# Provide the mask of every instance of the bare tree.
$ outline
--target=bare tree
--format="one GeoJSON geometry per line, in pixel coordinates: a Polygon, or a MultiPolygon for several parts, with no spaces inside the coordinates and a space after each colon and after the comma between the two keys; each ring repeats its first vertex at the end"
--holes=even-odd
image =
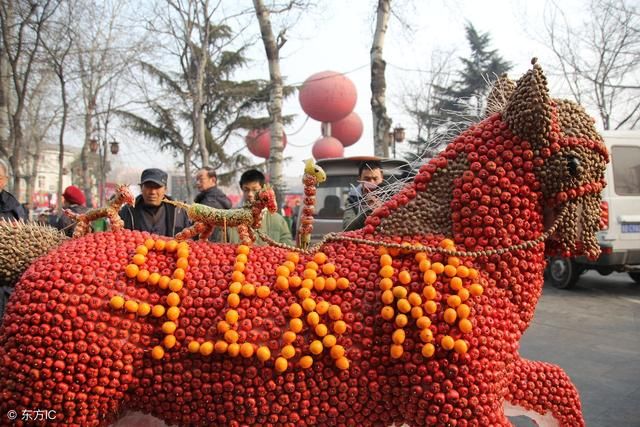
{"type": "Polygon", "coordinates": [[[576,101],[597,108],[604,130],[612,129],[635,128],[640,120],[640,85],[637,74],[640,70],[640,16],[636,7],[633,3],[623,0],[591,0],[585,11],[590,21],[572,24],[559,6],[554,6],[545,18],[547,37],[546,43],[558,59],[560,72],[576,101]]]}
{"type": "Polygon", "coordinates": [[[386,33],[388,28],[388,24],[391,13],[391,0],[378,0],[376,19],[376,25],[372,45],[370,52],[371,70],[371,90],[372,92],[371,103],[374,137],[374,152],[376,156],[389,157],[389,132],[391,125],[391,120],[387,114],[386,101],[386,82],[385,75],[386,63],[383,58],[383,51],[386,33]]]}
{"type": "Polygon", "coordinates": [[[9,116],[9,138],[4,145],[0,146],[0,154],[8,158],[14,174],[14,183],[13,191],[20,197],[22,180],[28,177],[22,167],[24,154],[23,116],[36,60],[41,49],[43,29],[47,21],[60,3],[54,0],[45,0],[29,2],[7,0],[0,2],[0,25],[3,56],[8,66],[9,76],[3,75],[11,80],[10,84],[2,84],[3,90],[3,101],[9,116]]]}

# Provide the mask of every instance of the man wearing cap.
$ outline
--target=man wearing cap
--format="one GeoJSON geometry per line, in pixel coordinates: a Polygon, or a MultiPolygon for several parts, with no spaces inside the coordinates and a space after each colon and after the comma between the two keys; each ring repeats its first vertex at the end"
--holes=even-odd
{"type": "MultiPolygon", "coordinates": [[[[215,169],[209,166],[206,166],[199,169],[195,177],[196,186],[200,192],[195,198],[194,202],[218,209],[228,209],[232,207],[232,203],[228,198],[217,186],[217,175],[215,169]]],[[[216,242],[222,241],[222,229],[217,226],[209,240],[216,242]]]]}
{"type": "Polygon", "coordinates": [[[26,221],[28,219],[25,211],[23,207],[12,194],[5,190],[9,180],[8,173],[8,166],[4,161],[0,160],[0,219],[11,220],[22,220],[26,221]]]}
{"type": "MultiPolygon", "coordinates": [[[[85,206],[86,202],[86,199],[84,194],[81,189],[73,185],[69,185],[64,191],[62,195],[63,199],[63,208],[68,209],[75,213],[84,213],[89,209],[85,206]]],[[[75,228],[75,222],[70,218],[63,214],[57,218],[57,219],[54,225],[55,228],[64,231],[65,234],[70,237],[72,236],[75,228]]]]}
{"type": "Polygon", "coordinates": [[[141,177],[141,195],[136,198],[135,207],[125,205],[119,213],[127,229],[145,231],[156,234],[172,237],[190,224],[185,211],[172,205],[161,202],[165,198],[171,200],[166,194],[167,176],[166,172],[156,168],[143,170],[141,177]]]}

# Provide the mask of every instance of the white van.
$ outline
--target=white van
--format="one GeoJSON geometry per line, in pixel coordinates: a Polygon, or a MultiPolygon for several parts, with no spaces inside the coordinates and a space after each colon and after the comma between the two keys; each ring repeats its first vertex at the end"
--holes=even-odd
{"type": "Polygon", "coordinates": [[[547,267],[547,277],[553,286],[560,288],[570,288],[576,284],[581,273],[589,269],[594,269],[604,276],[613,272],[627,272],[636,283],[640,283],[640,131],[607,131],[602,133],[605,143],[610,154],[610,161],[605,172],[606,186],[602,194],[603,208],[608,211],[608,226],[597,234],[603,254],[594,262],[582,257],[571,259],[560,257],[551,257],[547,267]]]}

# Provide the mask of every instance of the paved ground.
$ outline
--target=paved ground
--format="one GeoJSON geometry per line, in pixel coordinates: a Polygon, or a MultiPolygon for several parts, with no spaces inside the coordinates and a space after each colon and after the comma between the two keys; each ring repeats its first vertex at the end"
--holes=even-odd
{"type": "MultiPolygon", "coordinates": [[[[529,359],[540,360],[557,364],[565,370],[573,380],[580,392],[586,424],[590,427],[640,427],[640,285],[636,284],[625,273],[602,276],[595,272],[588,272],[582,276],[576,288],[566,291],[555,289],[550,284],[546,284],[532,325],[521,341],[521,355],[529,359]]],[[[511,420],[519,427],[534,425],[529,421],[519,417],[511,420]]]]}

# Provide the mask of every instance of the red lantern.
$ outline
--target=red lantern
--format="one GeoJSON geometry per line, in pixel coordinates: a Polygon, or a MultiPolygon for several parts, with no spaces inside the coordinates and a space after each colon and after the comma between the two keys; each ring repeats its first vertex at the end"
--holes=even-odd
{"type": "Polygon", "coordinates": [[[313,157],[317,160],[328,158],[336,158],[343,157],[344,153],[344,147],[341,142],[337,139],[332,137],[327,136],[319,139],[313,144],[312,151],[313,157]]]}
{"type": "Polygon", "coordinates": [[[335,122],[345,117],[352,111],[355,106],[357,98],[356,90],[355,86],[351,80],[342,74],[332,71],[324,71],[310,76],[303,84],[299,94],[299,99],[302,109],[313,119],[323,122],[335,122]]]}
{"type": "MultiPolygon", "coordinates": [[[[270,157],[270,149],[271,141],[269,129],[254,129],[249,132],[245,138],[245,141],[250,152],[257,157],[268,158],[270,157]]],[[[283,148],[286,147],[287,141],[286,135],[283,131],[283,148]]]]}
{"type": "Polygon", "coordinates": [[[352,145],[359,140],[363,132],[363,123],[358,114],[353,112],[344,118],[338,121],[331,123],[331,136],[338,139],[345,147],[352,145]]]}

